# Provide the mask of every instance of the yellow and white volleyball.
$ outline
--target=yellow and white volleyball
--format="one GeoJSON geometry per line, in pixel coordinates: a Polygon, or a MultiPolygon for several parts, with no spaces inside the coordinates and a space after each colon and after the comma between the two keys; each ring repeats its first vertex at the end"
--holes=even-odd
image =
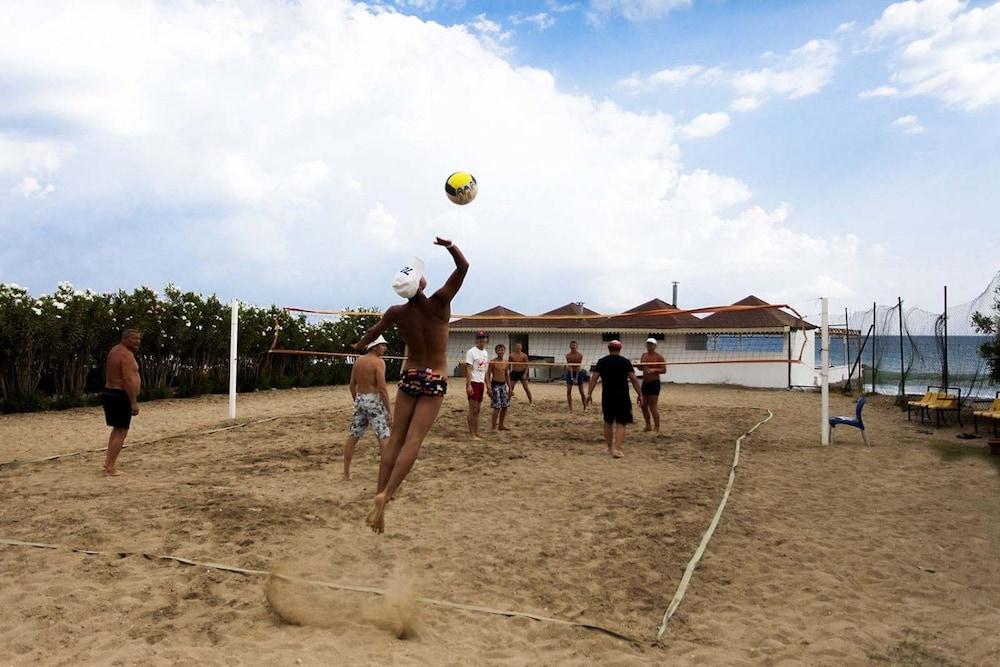
{"type": "Polygon", "coordinates": [[[445,190],[448,197],[453,203],[460,205],[464,205],[469,203],[474,200],[478,192],[478,188],[476,180],[474,176],[467,172],[454,172],[446,179],[445,190]]]}

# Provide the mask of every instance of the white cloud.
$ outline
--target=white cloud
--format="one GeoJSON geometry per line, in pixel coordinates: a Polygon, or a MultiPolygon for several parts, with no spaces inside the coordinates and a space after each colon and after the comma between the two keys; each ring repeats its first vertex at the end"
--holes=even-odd
{"type": "Polygon", "coordinates": [[[510,17],[511,24],[518,25],[523,23],[527,23],[533,26],[540,32],[544,31],[553,26],[556,22],[555,18],[544,12],[526,16],[518,15],[514,15],[510,17]]]}
{"type": "MultiPolygon", "coordinates": [[[[333,0],[295,3],[155,3],[89,4],[25,3],[6,7],[0,27],[0,69],[23,89],[23,95],[0,100],[5,117],[46,119],[56,130],[39,129],[31,140],[0,134],[17,157],[0,154],[8,184],[30,175],[41,189],[58,182],[58,212],[16,196],[0,197],[0,235],[9,233],[27,208],[41,224],[19,227],[15,244],[0,244],[3,278],[46,285],[64,278],[100,290],[179,279],[188,287],[258,301],[298,302],[329,306],[391,303],[390,272],[400,259],[415,253],[427,259],[432,287],[450,271],[448,255],[430,245],[435,234],[455,238],[473,265],[455,312],[497,302],[496,275],[506,276],[502,299],[513,307],[553,306],[580,298],[602,310],[633,306],[607,285],[649,284],[649,274],[681,276],[718,300],[737,299],[749,291],[800,290],[805,295],[819,276],[855,276],[861,250],[834,238],[797,232],[789,207],[762,208],[740,179],[684,168],[677,138],[720,129],[728,114],[704,114],[678,130],[671,115],[631,113],[608,101],[560,91],[551,72],[513,65],[480,42],[481,31],[333,0]],[[463,208],[446,201],[443,178],[457,169],[471,169],[481,185],[478,200],[463,208]],[[533,262],[529,271],[509,273],[516,250],[496,249],[496,235],[521,239],[537,253],[557,252],[560,262],[533,262]],[[78,240],[84,220],[91,238],[129,224],[114,250],[78,240]],[[106,261],[125,252],[136,260],[108,274],[106,261]],[[608,253],[609,242],[624,249],[644,248],[638,263],[631,252],[608,253]],[[574,252],[559,253],[571,236],[574,252]]],[[[503,34],[503,28],[484,18],[480,27],[488,34],[503,34]]]]}
{"type": "Polygon", "coordinates": [[[47,196],[55,191],[55,186],[49,183],[43,187],[35,177],[25,177],[11,190],[27,199],[45,199],[47,196]]]}
{"type": "Polygon", "coordinates": [[[700,114],[678,130],[678,136],[684,139],[699,139],[715,135],[727,128],[730,124],[731,120],[729,114],[722,112],[704,113],[700,114]]]}
{"type": "Polygon", "coordinates": [[[888,7],[868,31],[874,43],[891,43],[896,47],[890,64],[892,81],[902,94],[912,96],[927,95],[967,111],[1000,104],[1000,3],[967,9],[967,3],[956,0],[926,0],[919,2],[909,0],[888,7]]]}
{"type": "Polygon", "coordinates": [[[588,16],[591,22],[598,22],[610,16],[620,16],[631,22],[641,22],[661,18],[676,9],[688,7],[692,4],[691,0],[591,0],[588,16]]]}
{"type": "Polygon", "coordinates": [[[920,134],[925,132],[925,128],[921,124],[918,118],[913,115],[906,115],[897,118],[890,124],[906,134],[920,134]]]}
{"type": "Polygon", "coordinates": [[[462,9],[466,4],[466,0],[395,0],[395,6],[405,9],[412,9],[423,12],[429,12],[437,10],[440,7],[444,9],[462,9]]]}
{"type": "Polygon", "coordinates": [[[857,21],[851,21],[842,23],[835,29],[835,34],[844,34],[853,31],[857,21]]]}
{"type": "Polygon", "coordinates": [[[730,105],[731,110],[742,113],[754,110],[760,107],[761,101],[754,97],[741,97],[732,101],[730,105]]]}
{"type": "Polygon", "coordinates": [[[830,82],[838,61],[839,46],[833,40],[811,40],[783,56],[770,52],[761,55],[767,66],[758,69],[728,70],[718,67],[709,68],[699,64],[694,64],[664,69],[646,76],[635,73],[618,81],[615,87],[633,93],[649,92],[665,86],[676,87],[692,83],[729,86],[738,96],[730,105],[731,111],[746,112],[757,108],[769,98],[776,96],[792,99],[804,97],[817,93],[830,82]]]}
{"type": "Polygon", "coordinates": [[[566,13],[574,10],[579,7],[579,3],[561,3],[556,0],[546,0],[546,6],[551,12],[558,13],[566,13]]]}
{"type": "Polygon", "coordinates": [[[898,39],[937,32],[949,23],[953,15],[963,10],[967,4],[966,0],[907,0],[889,5],[868,30],[868,34],[873,40],[878,41],[889,38],[898,39]]]}
{"type": "Polygon", "coordinates": [[[730,78],[731,85],[742,97],[750,96],[759,97],[773,94],[792,99],[813,95],[827,85],[831,79],[838,60],[838,45],[832,40],[812,40],[781,58],[775,57],[774,65],[755,70],[745,70],[733,73],[730,78]]]}
{"type": "Polygon", "coordinates": [[[898,95],[899,92],[897,88],[890,86],[883,85],[874,89],[863,91],[858,94],[859,98],[864,99],[880,97],[886,97],[898,95]]]}
{"type": "Polygon", "coordinates": [[[490,50],[495,53],[501,55],[507,54],[511,51],[510,47],[506,46],[505,42],[508,42],[513,35],[512,31],[503,31],[501,24],[488,18],[485,14],[479,14],[468,26],[479,35],[480,42],[490,50]]]}

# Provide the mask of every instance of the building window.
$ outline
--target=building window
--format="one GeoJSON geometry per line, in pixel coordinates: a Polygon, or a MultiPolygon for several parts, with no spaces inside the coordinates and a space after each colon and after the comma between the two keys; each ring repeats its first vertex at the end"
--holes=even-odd
{"type": "Polygon", "coordinates": [[[685,334],[685,350],[699,351],[703,351],[707,350],[707,341],[708,337],[707,334],[685,334]]]}

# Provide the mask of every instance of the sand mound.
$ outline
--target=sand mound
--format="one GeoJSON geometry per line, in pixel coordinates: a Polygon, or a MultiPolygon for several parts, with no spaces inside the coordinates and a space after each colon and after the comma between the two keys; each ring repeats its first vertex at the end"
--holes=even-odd
{"type": "Polygon", "coordinates": [[[335,590],[312,584],[306,580],[329,581],[329,579],[312,573],[308,574],[284,566],[276,569],[268,579],[264,593],[274,613],[287,624],[332,629],[343,629],[358,624],[372,626],[389,632],[399,639],[410,639],[418,636],[419,608],[413,580],[398,569],[394,571],[387,583],[383,597],[365,593],[335,590]]]}

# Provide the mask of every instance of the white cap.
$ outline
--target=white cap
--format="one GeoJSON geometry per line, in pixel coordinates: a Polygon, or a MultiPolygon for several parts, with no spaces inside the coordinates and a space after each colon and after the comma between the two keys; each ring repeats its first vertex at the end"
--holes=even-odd
{"type": "Polygon", "coordinates": [[[378,338],[373,341],[367,345],[366,350],[370,350],[374,347],[381,344],[388,346],[388,341],[381,335],[379,335],[378,338]]]}
{"type": "Polygon", "coordinates": [[[417,257],[413,257],[408,264],[401,269],[396,275],[392,284],[393,288],[398,295],[404,298],[409,299],[416,295],[419,290],[420,282],[424,274],[425,266],[423,261],[417,257]]]}
{"type": "Polygon", "coordinates": [[[646,343],[651,343],[655,345],[659,342],[655,339],[656,338],[650,337],[646,339],[646,343]]]}

